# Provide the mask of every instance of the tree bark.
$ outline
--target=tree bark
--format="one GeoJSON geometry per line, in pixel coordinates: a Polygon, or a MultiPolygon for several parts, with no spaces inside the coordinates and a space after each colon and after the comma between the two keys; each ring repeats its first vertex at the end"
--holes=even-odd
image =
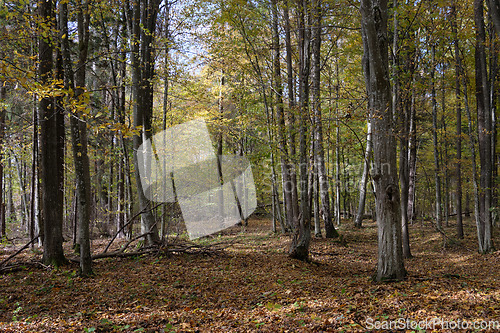
{"type": "Polygon", "coordinates": [[[491,113],[490,96],[485,46],[486,42],[486,33],[484,23],[483,4],[483,0],[474,0],[474,6],[476,33],[475,64],[476,92],[476,97],[478,121],[479,140],[480,174],[480,219],[478,227],[478,240],[480,253],[487,253],[493,250],[492,236],[491,205],[492,195],[491,197],[492,190],[491,186],[492,182],[491,129],[491,113]]]}
{"type": "Polygon", "coordinates": [[[455,61],[455,86],[456,110],[456,172],[456,220],[457,218],[456,225],[457,238],[462,239],[464,238],[462,211],[462,176],[461,172],[462,146],[462,113],[460,91],[461,87],[460,80],[460,52],[457,29],[456,5],[454,0],[450,9],[451,13],[451,28],[453,37],[453,41],[455,61]]]}
{"type": "Polygon", "coordinates": [[[367,122],[367,139],[364,157],[363,166],[363,172],[359,187],[360,192],[359,197],[358,208],[354,224],[355,228],[361,228],[365,209],[366,196],[367,186],[369,176],[369,172],[370,162],[372,158],[372,134],[371,123],[369,119],[367,122]]]}
{"type": "MultiPolygon", "coordinates": [[[[60,149],[59,145],[56,113],[53,96],[41,96],[39,107],[41,154],[41,161],[40,165],[42,188],[44,235],[43,246],[44,250],[43,257],[43,262],[49,265],[60,266],[67,262],[62,248],[63,238],[62,234],[63,218],[63,202],[61,193],[63,186],[60,181],[63,170],[59,156],[60,149]]],[[[55,24],[52,0],[39,3],[39,15],[40,19],[39,32],[39,70],[40,80],[43,85],[49,85],[52,79],[53,67],[53,42],[50,36],[55,24]]]]}
{"type": "Polygon", "coordinates": [[[437,228],[440,229],[442,228],[441,191],[441,185],[440,168],[438,147],[437,132],[437,102],[436,98],[435,77],[435,46],[434,43],[431,47],[432,58],[431,71],[431,92],[432,108],[433,130],[433,141],[434,163],[435,196],[435,219],[437,228]]]}
{"type": "Polygon", "coordinates": [[[278,140],[278,146],[280,153],[281,161],[282,187],[283,195],[284,199],[285,215],[286,220],[284,224],[284,229],[288,228],[293,225],[294,216],[292,192],[293,192],[290,173],[288,150],[286,142],[286,129],[283,99],[283,90],[281,73],[280,50],[280,43],[278,25],[278,15],[277,0],[271,0],[272,22],[272,37],[273,59],[273,76],[275,88],[274,89],[275,94],[278,140]]]}
{"type": "Polygon", "coordinates": [[[86,104],[84,95],[86,83],[86,65],[88,52],[90,15],[89,10],[89,2],[79,2],[77,17],[79,48],[77,67],[74,73],[70,56],[68,26],[68,10],[67,3],[61,3],[60,8],[61,30],[63,50],[63,59],[65,71],[65,84],[66,88],[74,91],[74,98],[78,106],[73,112],[70,119],[73,153],[77,191],[78,208],[77,212],[78,216],[77,249],[80,255],[80,275],[85,276],[91,276],[92,271],[90,240],[91,199],[90,188],[90,171],[87,147],[87,126],[85,113],[80,110],[86,108],[86,104]]]}
{"type": "Polygon", "coordinates": [[[396,143],[393,131],[391,96],[388,65],[387,18],[388,13],[387,0],[362,0],[360,8],[362,19],[362,27],[366,57],[365,75],[369,94],[369,105],[371,109],[373,132],[374,164],[373,176],[376,186],[376,207],[378,230],[378,260],[377,273],[375,279],[379,281],[388,280],[402,280],[406,274],[402,252],[400,202],[397,172],[396,151],[396,143]]]}
{"type": "Polygon", "coordinates": [[[299,167],[300,171],[300,211],[298,223],[295,227],[293,238],[289,251],[290,257],[302,260],[308,260],[311,235],[310,230],[310,208],[308,192],[308,165],[307,142],[307,125],[309,121],[309,81],[310,59],[310,32],[306,25],[306,18],[309,5],[308,0],[298,0],[298,27],[299,61],[299,86],[300,120],[299,145],[300,163],[299,167]]]}
{"type": "MultiPolygon", "coordinates": [[[[152,81],[154,74],[153,39],[155,33],[158,8],[160,1],[154,0],[141,2],[141,0],[134,0],[133,4],[131,26],[131,37],[130,41],[132,51],[131,55],[132,63],[132,88],[134,104],[133,111],[134,127],[141,129],[139,134],[134,135],[133,140],[134,151],[137,151],[143,142],[143,138],[147,140],[152,136],[152,131],[153,85],[152,81]]],[[[146,244],[149,245],[159,242],[158,229],[156,226],[152,211],[146,209],[150,204],[144,193],[140,176],[137,154],[134,152],[134,160],[136,183],[140,208],[143,212],[141,215],[141,233],[146,234],[145,239],[146,244]]]]}
{"type": "Polygon", "coordinates": [[[291,193],[291,197],[292,223],[286,227],[292,229],[298,220],[299,214],[298,197],[297,182],[296,167],[294,164],[296,161],[296,150],[295,146],[296,140],[295,129],[296,125],[295,114],[296,110],[295,95],[294,91],[295,87],[295,77],[293,72],[292,53],[290,20],[289,17],[289,4],[288,0],[285,0],[284,8],[285,38],[286,61],[287,73],[288,103],[288,112],[289,132],[288,130],[289,154],[290,160],[287,166],[290,182],[288,188],[291,193]]]}
{"type": "Polygon", "coordinates": [[[318,187],[321,204],[321,209],[325,225],[325,234],[326,238],[334,238],[339,236],[334,226],[332,219],[328,181],[325,163],[325,157],[323,143],[323,132],[321,104],[321,47],[322,15],[322,0],[314,0],[312,16],[313,21],[312,34],[312,54],[313,60],[312,69],[313,73],[312,84],[312,107],[314,115],[314,152],[316,168],[318,180],[318,187]]]}

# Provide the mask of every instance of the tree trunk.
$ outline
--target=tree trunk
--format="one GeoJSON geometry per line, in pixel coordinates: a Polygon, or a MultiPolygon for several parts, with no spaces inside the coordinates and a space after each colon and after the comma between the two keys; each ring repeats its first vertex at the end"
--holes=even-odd
{"type": "Polygon", "coordinates": [[[286,220],[284,224],[285,229],[293,225],[294,215],[293,209],[292,186],[290,174],[290,169],[288,151],[286,140],[285,118],[284,114],[283,91],[281,74],[280,51],[280,45],[278,25],[278,19],[277,0],[272,0],[271,4],[272,18],[272,26],[273,38],[272,42],[273,52],[273,76],[275,88],[274,87],[276,106],[276,112],[278,136],[278,143],[281,159],[282,189],[284,198],[285,216],[286,220]]]}
{"type": "Polygon", "coordinates": [[[312,84],[312,107],[314,115],[314,152],[316,168],[318,179],[318,187],[321,204],[321,209],[325,225],[325,232],[326,238],[331,238],[338,237],[338,233],[335,229],[332,219],[328,181],[325,163],[325,157],[323,145],[323,132],[321,104],[321,51],[322,9],[322,0],[314,0],[312,18],[313,22],[312,33],[312,52],[313,60],[312,69],[313,73],[312,84]]]}
{"type": "MultiPolygon", "coordinates": [[[[476,226],[477,227],[478,241],[480,238],[480,218],[479,195],[479,186],[477,178],[476,147],[475,149],[476,135],[473,129],[473,125],[469,102],[468,97],[467,86],[467,79],[464,68],[463,69],[461,58],[459,57],[459,61],[460,75],[462,79],[463,92],[464,98],[464,104],[467,117],[468,125],[469,147],[471,152],[472,172],[473,191],[474,199],[474,211],[476,226]]],[[[467,190],[466,195],[466,216],[468,216],[470,210],[469,205],[469,193],[467,190]]]]}
{"type": "MultiPolygon", "coordinates": [[[[340,202],[341,190],[341,184],[340,173],[341,175],[340,166],[340,142],[341,144],[340,135],[341,135],[340,128],[340,115],[338,101],[336,104],[336,135],[335,169],[335,218],[337,226],[340,226],[341,222],[341,206],[340,202]]],[[[337,74],[336,97],[337,102],[339,98],[339,78],[340,80],[338,65],[337,63],[336,74],[337,74]]]]}
{"type": "Polygon", "coordinates": [[[461,170],[462,148],[462,113],[460,95],[461,84],[460,83],[460,52],[457,29],[456,5],[454,0],[451,7],[451,27],[453,39],[455,62],[455,86],[456,110],[456,213],[457,225],[456,223],[457,238],[462,239],[464,238],[462,211],[462,177],[461,170]]]}
{"type": "Polygon", "coordinates": [[[439,154],[438,149],[437,130],[437,105],[435,83],[435,46],[434,43],[431,47],[432,53],[431,76],[431,90],[432,108],[433,130],[433,141],[434,163],[435,194],[435,217],[436,225],[438,229],[442,229],[441,202],[441,180],[440,173],[439,154]]]}
{"type": "Polygon", "coordinates": [[[4,142],[5,130],[6,108],[5,109],[6,101],[6,97],[7,93],[6,83],[0,80],[0,240],[1,242],[5,236],[6,238],[6,218],[5,214],[4,191],[3,192],[4,184],[4,169],[3,162],[4,142]]]}
{"type": "Polygon", "coordinates": [[[491,133],[491,113],[489,85],[487,67],[485,47],[486,39],[486,33],[484,25],[483,4],[483,0],[474,0],[474,6],[476,33],[475,64],[477,114],[478,118],[479,144],[480,166],[481,164],[480,177],[480,219],[478,227],[478,240],[480,253],[487,253],[493,250],[492,236],[491,205],[492,182],[491,133]]]}
{"type": "Polygon", "coordinates": [[[363,166],[363,172],[359,187],[360,192],[359,197],[358,208],[354,224],[355,228],[361,228],[365,209],[366,196],[367,184],[369,176],[369,172],[370,162],[372,158],[372,134],[371,123],[369,119],[367,122],[367,139],[364,157],[363,166]]]}
{"type": "MultiPolygon", "coordinates": [[[[416,186],[417,154],[417,143],[416,120],[415,95],[414,88],[411,88],[411,93],[410,118],[408,152],[408,168],[409,172],[408,177],[408,207],[407,205],[408,214],[407,221],[411,224],[415,223],[416,217],[416,186]]],[[[412,80],[413,84],[411,86],[414,87],[415,79],[413,76],[412,80]]],[[[403,240],[405,243],[406,241],[404,238],[403,240]]]]}
{"type": "Polygon", "coordinates": [[[306,12],[309,6],[308,0],[298,0],[298,32],[299,54],[299,95],[300,111],[301,115],[300,120],[299,144],[300,164],[300,217],[298,223],[295,227],[293,238],[289,251],[290,257],[302,260],[308,260],[311,235],[310,230],[310,210],[308,192],[308,167],[307,140],[307,125],[309,121],[309,107],[308,103],[309,97],[309,78],[310,56],[310,32],[306,25],[306,12]]]}
{"type": "MultiPolygon", "coordinates": [[[[143,142],[143,138],[147,140],[152,136],[151,129],[153,101],[153,84],[154,68],[153,45],[153,38],[155,31],[159,0],[153,0],[150,2],[145,2],[141,7],[141,0],[134,0],[132,14],[133,16],[131,22],[132,29],[130,42],[132,51],[131,55],[132,61],[132,88],[134,104],[133,109],[134,128],[141,128],[141,133],[134,135],[133,140],[134,151],[137,151],[143,142]]],[[[137,154],[134,152],[134,161],[136,182],[139,202],[141,214],[141,233],[148,233],[145,237],[145,244],[150,245],[159,242],[158,229],[152,212],[149,208],[150,202],[146,197],[144,193],[140,176],[137,154]]]]}
{"type": "Polygon", "coordinates": [[[90,239],[91,202],[90,185],[90,170],[87,149],[87,126],[85,113],[79,110],[86,108],[84,95],[86,83],[86,68],[89,40],[89,33],[90,15],[87,1],[80,4],[77,14],[79,49],[78,60],[75,75],[73,75],[72,63],[70,56],[68,26],[68,9],[66,3],[61,4],[60,10],[61,10],[60,16],[62,29],[63,58],[65,65],[65,84],[67,88],[74,91],[74,98],[78,106],[74,113],[70,118],[71,131],[75,169],[75,174],[77,186],[78,215],[77,249],[80,255],[80,275],[84,276],[88,276],[92,274],[90,239]]]}
{"type": "MultiPolygon", "coordinates": [[[[57,117],[54,116],[55,112],[54,98],[47,96],[43,96],[40,100],[39,107],[41,154],[41,162],[40,164],[41,174],[43,209],[44,235],[43,248],[44,246],[43,261],[45,264],[57,266],[63,265],[67,262],[62,248],[63,238],[62,234],[63,216],[63,205],[61,192],[64,186],[60,182],[63,165],[60,164],[59,151],[60,153],[57,125],[57,117]]],[[[51,85],[53,68],[53,42],[50,37],[41,37],[44,36],[50,36],[51,32],[54,28],[54,23],[53,0],[40,2],[39,7],[40,24],[39,29],[39,72],[41,85],[51,85]]]]}
{"type": "MultiPolygon", "coordinates": [[[[37,215],[38,209],[38,193],[37,189],[39,181],[38,172],[38,119],[36,110],[34,110],[33,115],[33,132],[32,149],[31,188],[31,196],[30,207],[31,211],[29,231],[29,236],[31,240],[35,237],[36,233],[38,219],[37,215]]],[[[34,242],[31,245],[32,249],[34,246],[34,242]]]]}
{"type": "Polygon", "coordinates": [[[393,131],[391,97],[388,64],[387,25],[387,0],[362,0],[360,8],[362,16],[362,27],[367,63],[365,67],[365,73],[369,98],[369,105],[371,109],[373,132],[374,164],[373,176],[376,186],[376,209],[378,229],[378,265],[376,277],[376,281],[391,280],[402,280],[406,274],[402,252],[401,223],[399,190],[397,174],[396,149],[396,143],[393,131]]]}
{"type": "Polygon", "coordinates": [[[285,44],[286,54],[287,76],[288,100],[289,109],[288,107],[288,118],[289,126],[288,137],[290,150],[289,153],[290,160],[287,166],[290,182],[288,188],[291,193],[291,203],[292,219],[291,224],[286,227],[292,229],[298,220],[299,215],[298,196],[297,183],[296,166],[292,163],[296,163],[295,132],[296,125],[295,116],[296,108],[294,91],[295,87],[295,79],[293,70],[291,38],[289,12],[289,5],[288,0],[285,0],[284,9],[285,33],[285,44]]]}

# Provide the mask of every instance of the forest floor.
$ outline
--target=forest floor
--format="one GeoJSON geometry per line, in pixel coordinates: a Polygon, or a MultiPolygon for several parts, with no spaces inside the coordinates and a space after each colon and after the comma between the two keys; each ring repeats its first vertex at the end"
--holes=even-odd
{"type": "MultiPolygon", "coordinates": [[[[78,266],[74,263],[58,269],[31,264],[0,275],[0,332],[302,332],[367,332],[380,328],[384,331],[446,332],[457,326],[463,328],[470,325],[466,332],[491,325],[490,321],[500,321],[500,251],[481,256],[476,252],[475,229],[467,219],[466,239],[458,242],[451,239],[455,231],[452,227],[444,229],[450,236],[445,245],[442,235],[429,226],[415,225],[410,229],[413,258],[405,261],[408,278],[403,282],[375,283],[370,276],[375,272],[377,257],[376,223],[366,222],[362,230],[356,230],[347,222],[339,228],[344,240],[312,239],[310,263],[290,259],[286,253],[290,237],[270,233],[270,219],[251,219],[245,231],[236,227],[219,236],[198,241],[205,245],[218,244],[219,250],[193,254],[150,255],[127,258],[107,258],[94,261],[95,277],[83,279],[78,276],[78,266]]],[[[40,254],[27,251],[13,260],[34,262],[41,259],[40,254]]],[[[108,240],[93,241],[95,253],[101,253],[108,240]]],[[[13,252],[12,246],[0,248],[0,262],[13,252]]]]}

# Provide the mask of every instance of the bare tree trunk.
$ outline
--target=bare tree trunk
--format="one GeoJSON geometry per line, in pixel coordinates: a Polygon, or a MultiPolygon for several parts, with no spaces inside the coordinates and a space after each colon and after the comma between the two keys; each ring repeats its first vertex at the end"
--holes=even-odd
{"type": "Polygon", "coordinates": [[[362,0],[360,8],[362,16],[362,34],[364,41],[365,51],[367,62],[365,68],[365,74],[369,96],[369,104],[371,108],[373,131],[374,163],[373,178],[376,184],[376,204],[378,231],[378,265],[376,277],[376,281],[389,280],[402,280],[406,274],[402,252],[400,203],[396,157],[396,143],[393,131],[391,96],[388,65],[387,24],[387,0],[362,0]]]}
{"type": "MultiPolygon", "coordinates": [[[[78,232],[77,249],[80,254],[80,274],[83,276],[88,276],[92,274],[92,269],[90,243],[91,196],[90,189],[90,170],[87,149],[87,126],[85,113],[81,112],[76,109],[70,119],[74,161],[75,165],[75,174],[77,186],[78,214],[78,232]]],[[[80,106],[80,108],[85,107],[83,96],[86,83],[86,68],[89,40],[89,28],[90,20],[89,5],[87,1],[80,3],[77,14],[79,47],[78,61],[74,77],[73,76],[72,62],[70,57],[68,25],[68,12],[67,3],[63,3],[60,8],[61,30],[63,49],[63,57],[65,72],[65,84],[67,89],[74,90],[74,99],[80,106]]]]}
{"type": "Polygon", "coordinates": [[[476,33],[475,64],[476,76],[476,96],[478,120],[479,142],[479,151],[481,168],[480,173],[480,219],[478,227],[478,240],[480,253],[487,253],[493,251],[492,234],[491,211],[492,176],[491,153],[491,112],[489,87],[487,67],[485,47],[486,41],[486,33],[484,25],[484,19],[483,8],[484,4],[483,0],[474,0],[474,6],[476,33]]]}
{"type": "MultiPolygon", "coordinates": [[[[37,184],[39,183],[38,162],[38,119],[36,110],[34,110],[33,115],[33,132],[32,149],[31,188],[31,196],[30,207],[31,211],[29,231],[29,235],[30,239],[34,238],[36,234],[36,229],[38,206],[38,197],[37,184]]],[[[32,249],[34,246],[34,241],[31,245],[32,249]]]]}
{"type": "Polygon", "coordinates": [[[312,36],[312,52],[313,60],[312,69],[313,73],[312,84],[312,107],[314,115],[314,152],[316,168],[318,179],[318,188],[321,204],[321,209],[325,225],[325,232],[326,238],[331,238],[338,237],[338,234],[334,227],[332,219],[328,181],[326,170],[323,143],[323,131],[321,103],[321,50],[322,8],[322,0],[314,0],[313,4],[312,21],[313,19],[312,36]]]}
{"type": "Polygon", "coordinates": [[[415,222],[416,218],[416,180],[417,158],[417,142],[416,121],[415,90],[415,75],[412,75],[411,90],[410,115],[409,140],[408,147],[409,155],[408,159],[409,163],[408,167],[409,169],[408,192],[408,221],[411,225],[415,222]]]}
{"type": "MultiPolygon", "coordinates": [[[[153,84],[152,80],[154,75],[153,38],[156,28],[156,21],[160,0],[153,0],[150,2],[144,2],[141,6],[141,0],[134,0],[133,4],[131,25],[132,73],[132,87],[134,103],[133,111],[134,125],[137,128],[142,127],[141,134],[134,135],[133,140],[133,145],[135,152],[140,147],[144,139],[148,140],[151,136],[153,97],[153,84]]],[[[140,208],[143,212],[141,215],[141,233],[148,233],[145,237],[145,243],[149,245],[159,242],[158,229],[152,211],[146,208],[151,204],[144,193],[140,176],[137,154],[134,154],[134,159],[136,183],[140,208]]]]}
{"type": "MultiPolygon", "coordinates": [[[[469,146],[471,152],[472,172],[473,191],[474,199],[474,207],[475,219],[478,235],[478,240],[481,238],[479,233],[480,227],[480,219],[479,196],[479,186],[477,176],[476,151],[475,145],[476,139],[476,135],[472,125],[472,119],[468,97],[468,91],[467,78],[462,63],[461,57],[458,58],[459,61],[460,75],[462,79],[463,92],[464,98],[464,105],[467,117],[468,122],[468,126],[469,146]]],[[[466,217],[470,210],[469,205],[469,193],[467,190],[466,195],[466,217]]]]}
{"type": "Polygon", "coordinates": [[[462,148],[462,113],[460,95],[460,52],[457,29],[456,5],[454,0],[451,7],[451,30],[452,30],[455,59],[455,86],[456,110],[456,183],[456,214],[457,223],[456,228],[457,232],[457,236],[460,240],[464,238],[462,211],[462,177],[461,170],[462,148]]]}
{"type": "Polygon", "coordinates": [[[5,214],[4,191],[3,192],[4,184],[4,168],[3,161],[4,144],[5,128],[6,110],[5,105],[7,105],[6,100],[7,94],[7,90],[6,83],[0,80],[0,242],[6,235],[6,221],[5,214]]]}
{"type": "MultiPolygon", "coordinates": [[[[41,173],[43,209],[44,235],[43,248],[44,246],[43,263],[58,266],[67,263],[62,246],[63,238],[62,234],[63,218],[63,205],[61,192],[64,185],[60,183],[63,166],[59,155],[60,151],[58,135],[56,111],[54,107],[54,99],[45,95],[40,101],[39,107],[41,154],[41,173]]],[[[48,85],[52,82],[53,64],[53,42],[50,37],[41,37],[50,35],[55,24],[54,19],[55,15],[53,11],[53,0],[48,1],[44,1],[39,4],[39,18],[41,22],[39,28],[39,72],[42,85],[48,85]]]]}
{"type": "Polygon", "coordinates": [[[444,199],[444,214],[445,226],[448,227],[449,226],[450,204],[449,185],[448,164],[449,155],[448,154],[448,140],[447,136],[446,111],[446,94],[445,73],[443,72],[441,81],[442,87],[441,104],[442,110],[441,121],[443,129],[443,133],[442,137],[443,142],[442,159],[444,166],[444,193],[443,191],[444,199]]]}
{"type": "MultiPolygon", "coordinates": [[[[340,202],[341,190],[340,191],[341,184],[340,173],[341,175],[340,166],[340,117],[338,103],[337,102],[336,109],[337,113],[336,126],[336,141],[335,164],[335,217],[337,226],[340,226],[341,222],[341,206],[340,202]]],[[[337,101],[339,97],[339,83],[336,86],[336,97],[337,101]]],[[[339,80],[339,74],[338,63],[336,70],[337,76],[337,80],[339,80]]]]}
{"type": "Polygon", "coordinates": [[[360,192],[359,197],[358,208],[354,224],[355,227],[360,228],[362,227],[363,215],[364,215],[366,198],[367,186],[369,175],[369,170],[370,164],[372,157],[372,134],[371,123],[369,119],[367,122],[367,139],[364,157],[363,166],[363,172],[359,187],[360,192]]]}
{"type": "Polygon", "coordinates": [[[437,102],[436,98],[435,77],[435,47],[434,43],[431,47],[432,52],[431,85],[432,112],[433,126],[433,140],[434,162],[435,196],[435,219],[437,228],[440,229],[442,228],[441,203],[441,184],[440,169],[438,148],[437,131],[437,102]]]}
{"type": "Polygon", "coordinates": [[[293,238],[290,246],[289,253],[290,257],[302,260],[308,260],[309,254],[309,248],[311,236],[310,231],[310,210],[308,192],[308,169],[307,138],[307,125],[309,121],[309,107],[308,103],[309,97],[309,79],[310,57],[310,32],[306,25],[306,20],[309,4],[308,0],[298,0],[298,22],[299,62],[299,99],[301,116],[300,119],[300,131],[299,133],[300,155],[300,217],[298,223],[295,227],[293,238]]]}
{"type": "MultiPolygon", "coordinates": [[[[172,46],[173,41],[172,41],[170,21],[171,9],[171,4],[170,0],[166,0],[165,3],[164,13],[165,27],[165,48],[163,80],[164,80],[163,107],[163,121],[162,128],[164,132],[167,128],[167,115],[170,108],[169,94],[170,82],[170,50],[172,46]]],[[[165,203],[163,206],[163,210],[161,219],[160,236],[162,240],[166,235],[167,223],[171,223],[167,220],[168,212],[168,208],[173,205],[170,203],[165,203]]],[[[166,170],[166,164],[162,167],[166,170]]],[[[163,186],[167,186],[166,184],[163,186]]]]}
{"type": "MultiPolygon", "coordinates": [[[[126,191],[126,185],[127,181],[126,176],[128,170],[126,167],[128,159],[128,156],[126,152],[123,134],[120,131],[119,136],[119,140],[120,152],[118,157],[119,161],[118,170],[118,179],[117,190],[118,194],[117,211],[117,224],[116,226],[117,230],[121,230],[118,235],[118,237],[125,237],[124,225],[127,219],[126,191]]],[[[116,115],[118,123],[125,125],[126,101],[126,92],[125,88],[127,71],[126,70],[126,43],[125,39],[127,35],[127,24],[125,11],[123,11],[122,16],[123,19],[121,29],[124,37],[121,42],[120,62],[119,69],[121,78],[119,88],[118,99],[119,103],[116,115]]]]}
{"type": "Polygon", "coordinates": [[[290,160],[287,165],[290,183],[287,187],[291,194],[291,202],[292,220],[290,225],[287,225],[288,228],[292,229],[298,220],[299,215],[297,183],[296,166],[293,164],[296,162],[295,133],[295,129],[296,125],[295,116],[296,109],[294,89],[295,85],[295,80],[293,71],[291,37],[289,13],[289,0],[285,0],[284,9],[285,33],[285,44],[286,54],[287,76],[288,100],[289,108],[288,113],[289,129],[288,134],[289,150],[290,148],[289,154],[290,160]]]}
{"type": "Polygon", "coordinates": [[[273,76],[275,88],[274,87],[276,106],[276,111],[278,138],[278,143],[281,159],[282,190],[283,192],[285,212],[286,221],[282,226],[283,231],[287,231],[286,229],[293,225],[294,216],[293,207],[292,187],[289,162],[288,150],[286,142],[284,107],[283,100],[283,92],[281,72],[280,53],[280,45],[278,25],[278,17],[277,0],[271,0],[273,42],[272,43],[273,51],[273,76]]]}

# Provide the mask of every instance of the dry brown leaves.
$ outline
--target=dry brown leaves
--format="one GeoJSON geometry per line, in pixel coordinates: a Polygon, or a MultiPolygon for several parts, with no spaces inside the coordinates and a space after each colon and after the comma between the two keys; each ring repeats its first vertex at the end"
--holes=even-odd
{"type": "MultiPolygon", "coordinates": [[[[30,266],[20,271],[0,275],[0,332],[303,332],[363,332],[373,330],[374,323],[409,319],[415,322],[437,318],[451,322],[461,321],[500,320],[499,251],[488,255],[476,254],[473,226],[467,228],[468,238],[459,244],[443,246],[443,238],[430,227],[413,226],[411,231],[413,259],[407,260],[408,279],[399,283],[377,284],[370,280],[376,266],[376,229],[374,223],[368,223],[363,230],[354,230],[347,224],[340,229],[348,245],[325,239],[314,239],[311,249],[312,263],[305,263],[290,259],[285,255],[289,237],[269,234],[270,220],[255,219],[244,233],[239,228],[203,242],[232,243],[223,251],[212,254],[180,254],[123,258],[109,258],[94,261],[95,277],[88,279],[78,278],[76,263],[57,270],[46,269],[40,266],[30,266]]],[[[16,260],[36,260],[40,256],[29,252],[16,260]]],[[[0,250],[0,262],[12,252],[13,248],[0,250]]],[[[97,252],[105,246],[104,242],[93,242],[97,252]]],[[[435,331],[447,331],[438,325],[435,331]]],[[[453,234],[451,226],[447,233],[453,234]]]]}

